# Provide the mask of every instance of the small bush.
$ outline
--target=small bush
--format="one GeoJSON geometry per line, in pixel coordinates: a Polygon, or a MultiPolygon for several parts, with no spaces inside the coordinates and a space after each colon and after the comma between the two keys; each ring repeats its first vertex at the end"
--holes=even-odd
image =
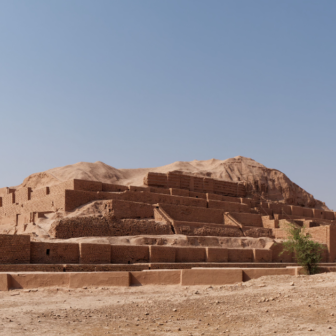
{"type": "Polygon", "coordinates": [[[317,273],[318,267],[319,262],[321,261],[325,246],[319,243],[312,240],[310,234],[305,234],[304,231],[297,227],[293,224],[289,222],[287,230],[288,235],[287,239],[283,244],[284,248],[282,253],[285,251],[294,253],[298,264],[304,268],[308,274],[313,274],[317,273]]]}

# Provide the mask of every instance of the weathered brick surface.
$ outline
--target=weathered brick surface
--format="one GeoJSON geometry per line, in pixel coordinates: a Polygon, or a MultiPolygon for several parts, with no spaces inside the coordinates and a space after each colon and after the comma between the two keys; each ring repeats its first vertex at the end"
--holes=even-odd
{"type": "Polygon", "coordinates": [[[159,173],[155,173],[149,172],[144,179],[144,184],[149,186],[164,187],[175,187],[192,191],[197,192],[208,193],[212,193],[230,196],[243,197],[246,195],[246,189],[244,184],[240,183],[214,179],[206,177],[205,178],[192,175],[185,174],[181,172],[179,177],[177,176],[180,172],[174,172],[174,174],[169,173],[167,174],[159,173]]]}
{"type": "Polygon", "coordinates": [[[154,216],[153,206],[150,204],[141,203],[137,202],[132,202],[116,200],[113,200],[111,205],[112,209],[111,215],[112,214],[117,218],[123,219],[124,218],[153,218],[154,216]]]}
{"type": "Polygon", "coordinates": [[[239,237],[243,236],[242,231],[236,226],[225,225],[221,225],[206,223],[189,222],[181,221],[173,221],[173,224],[176,234],[182,234],[190,236],[211,236],[234,237],[239,237]]]}
{"type": "Polygon", "coordinates": [[[80,263],[83,264],[106,264],[111,262],[111,245],[107,244],[99,244],[81,243],[80,246],[80,263]]]}
{"type": "Polygon", "coordinates": [[[205,248],[195,247],[176,247],[176,262],[204,262],[206,259],[206,252],[205,248]]]}
{"type": "Polygon", "coordinates": [[[78,217],[60,220],[54,223],[50,228],[49,233],[52,237],[64,239],[79,237],[102,236],[123,236],[136,235],[151,234],[158,235],[173,234],[170,224],[160,223],[153,220],[123,219],[117,219],[112,216],[107,216],[105,217],[78,217]]]}
{"type": "MultiPolygon", "coordinates": [[[[249,226],[262,227],[262,222],[261,215],[257,214],[247,213],[231,213],[229,214],[240,223],[243,225],[249,226]]],[[[224,217],[225,223],[228,220],[226,216],[224,217]]]]}
{"type": "Polygon", "coordinates": [[[285,252],[283,249],[283,244],[281,243],[274,243],[270,248],[270,249],[272,252],[272,261],[275,262],[293,262],[293,254],[288,252],[285,252]]]}
{"type": "Polygon", "coordinates": [[[266,249],[253,249],[254,262],[272,262],[272,250],[266,249]]]}
{"type": "Polygon", "coordinates": [[[104,183],[102,183],[102,191],[109,192],[123,192],[129,190],[129,188],[128,186],[112,184],[104,183]]]}
{"type": "Polygon", "coordinates": [[[25,264],[30,262],[30,236],[24,235],[0,235],[0,264],[25,264]]]}
{"type": "Polygon", "coordinates": [[[218,209],[222,209],[226,212],[238,212],[249,213],[250,211],[250,207],[246,204],[244,204],[236,202],[216,201],[211,200],[209,201],[208,202],[208,207],[211,208],[218,209]]]}
{"type": "Polygon", "coordinates": [[[79,244],[75,243],[60,243],[38,242],[31,242],[31,253],[30,262],[38,264],[48,264],[79,263],[79,244]]]}
{"type": "Polygon", "coordinates": [[[0,272],[63,272],[64,270],[64,265],[60,265],[54,264],[50,265],[40,264],[0,264],[0,272]]]}
{"type": "Polygon", "coordinates": [[[149,246],[150,262],[175,262],[176,258],[176,247],[166,246],[159,246],[153,245],[155,246],[149,246]]]}
{"type": "Polygon", "coordinates": [[[242,229],[243,232],[245,236],[250,237],[256,238],[265,237],[273,237],[273,234],[272,229],[266,228],[264,228],[244,226],[242,229]]]}
{"type": "Polygon", "coordinates": [[[162,208],[173,220],[195,222],[208,223],[223,224],[223,220],[224,210],[218,209],[214,209],[185,206],[180,206],[169,204],[160,204],[160,208],[162,208]]]}
{"type": "Polygon", "coordinates": [[[251,249],[228,249],[228,261],[231,262],[252,262],[253,260],[253,250],[251,249]]]}
{"type": "Polygon", "coordinates": [[[122,245],[111,245],[111,263],[124,264],[140,263],[149,262],[149,247],[147,246],[122,245]]]}
{"type": "Polygon", "coordinates": [[[208,247],[206,247],[206,261],[209,262],[228,262],[228,249],[224,248],[208,247]]]}

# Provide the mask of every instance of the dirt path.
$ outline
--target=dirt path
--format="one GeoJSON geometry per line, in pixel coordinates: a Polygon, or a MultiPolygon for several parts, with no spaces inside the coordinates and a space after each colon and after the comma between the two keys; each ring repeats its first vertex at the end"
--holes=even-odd
{"type": "Polygon", "coordinates": [[[74,290],[52,288],[35,291],[19,290],[0,292],[0,335],[137,335],[252,335],[284,335],[336,335],[336,274],[329,273],[312,276],[277,276],[265,277],[241,284],[211,287],[153,286],[121,288],[93,288],[74,290]]]}

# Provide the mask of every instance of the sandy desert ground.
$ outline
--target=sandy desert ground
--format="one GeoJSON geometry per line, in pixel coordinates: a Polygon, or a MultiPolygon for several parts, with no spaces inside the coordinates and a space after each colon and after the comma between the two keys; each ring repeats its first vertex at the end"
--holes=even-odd
{"type": "Polygon", "coordinates": [[[182,335],[275,335],[336,335],[336,273],[326,273],[312,276],[271,276],[233,285],[185,287],[177,286],[153,286],[121,288],[86,288],[75,290],[70,290],[63,288],[53,288],[33,290],[14,290],[7,292],[0,292],[1,305],[0,314],[0,335],[182,335]]]}

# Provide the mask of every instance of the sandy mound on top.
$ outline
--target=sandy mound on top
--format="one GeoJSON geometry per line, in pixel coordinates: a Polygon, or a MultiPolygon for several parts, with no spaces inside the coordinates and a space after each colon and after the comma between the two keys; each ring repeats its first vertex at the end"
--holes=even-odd
{"type": "Polygon", "coordinates": [[[321,201],[315,200],[313,196],[294,183],[283,173],[275,169],[270,169],[252,159],[240,156],[224,160],[219,160],[215,159],[200,161],[196,160],[188,162],[178,161],[168,165],[155,168],[123,169],[117,169],[102,162],[98,161],[94,163],[82,162],[62,167],[54,168],[44,172],[29,175],[19,187],[27,187],[38,188],[49,185],[53,185],[74,178],[126,185],[134,185],[139,186],[143,185],[143,177],[149,172],[159,172],[164,173],[177,170],[201,176],[206,176],[231,181],[243,181],[248,182],[250,189],[249,196],[257,195],[262,196],[264,200],[277,201],[284,202],[288,204],[313,207],[317,208],[328,209],[321,201]]]}

